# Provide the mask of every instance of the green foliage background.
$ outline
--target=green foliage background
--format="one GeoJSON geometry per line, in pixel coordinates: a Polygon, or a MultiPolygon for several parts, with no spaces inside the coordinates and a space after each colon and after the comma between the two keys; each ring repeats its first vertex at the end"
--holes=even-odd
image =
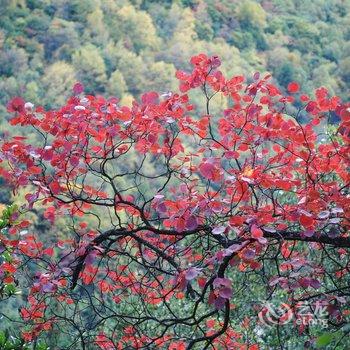
{"type": "Polygon", "coordinates": [[[87,92],[122,98],[123,102],[128,103],[142,92],[148,90],[164,91],[176,89],[175,70],[188,68],[188,61],[191,56],[200,52],[220,55],[224,64],[224,70],[229,74],[252,74],[255,70],[271,72],[281,87],[285,87],[292,80],[298,80],[309,93],[317,86],[324,85],[333,93],[345,96],[350,84],[350,0],[272,0],[268,1],[238,0],[181,0],[169,1],[147,0],[0,0],[0,115],[3,121],[6,117],[6,103],[13,96],[20,95],[32,103],[52,107],[60,105],[70,93],[73,83],[78,80],[84,83],[87,92]]]}

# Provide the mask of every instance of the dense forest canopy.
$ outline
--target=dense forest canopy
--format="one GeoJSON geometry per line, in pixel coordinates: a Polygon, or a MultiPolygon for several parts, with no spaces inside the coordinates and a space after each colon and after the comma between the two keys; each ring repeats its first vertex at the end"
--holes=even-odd
{"type": "Polygon", "coordinates": [[[130,104],[133,97],[138,97],[141,92],[149,90],[162,91],[172,90],[176,87],[175,70],[189,68],[188,63],[190,57],[201,52],[220,55],[224,63],[223,70],[229,74],[250,74],[255,71],[271,72],[280,87],[285,88],[293,79],[302,84],[306,92],[311,92],[316,87],[323,85],[332,93],[345,97],[350,85],[350,2],[342,0],[293,1],[289,0],[252,1],[224,0],[179,0],[175,1],[107,0],[102,1],[84,0],[0,0],[0,87],[1,117],[5,118],[5,105],[10,98],[19,95],[35,104],[43,104],[47,107],[58,106],[64,102],[73,83],[78,80],[83,81],[87,92],[97,94],[102,93],[106,96],[115,96],[130,104]]]}

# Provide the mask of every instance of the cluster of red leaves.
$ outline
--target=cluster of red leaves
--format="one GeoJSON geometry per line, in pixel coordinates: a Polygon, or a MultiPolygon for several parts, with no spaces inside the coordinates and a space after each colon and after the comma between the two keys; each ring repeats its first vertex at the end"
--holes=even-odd
{"type": "MultiPolygon", "coordinates": [[[[31,126],[43,136],[43,144],[39,146],[29,144],[24,137],[16,136],[1,144],[1,175],[11,182],[15,190],[29,188],[25,197],[29,211],[37,201],[46,208],[44,217],[53,224],[58,215],[67,215],[79,219],[103,206],[113,209],[117,219],[124,216],[129,219],[121,228],[129,233],[118,241],[118,252],[132,251],[136,259],[149,267],[163,258],[177,273],[160,274],[140,278],[138,272],[123,264],[117,253],[100,246],[102,233],[82,222],[77,230],[79,239],[58,240],[53,247],[47,248],[33,235],[20,235],[21,225],[13,226],[11,233],[14,238],[0,237],[2,244],[12,246],[25,256],[32,258],[53,257],[55,251],[64,248],[71,253],[70,262],[83,261],[84,269],[78,272],[82,282],[87,285],[95,283],[102,294],[110,295],[117,305],[133,295],[152,305],[161,305],[173,298],[181,299],[195,281],[208,304],[218,310],[228,310],[234,289],[225,272],[227,267],[241,272],[259,270],[262,266],[260,259],[269,245],[269,238],[277,238],[292,230],[295,239],[315,242],[314,249],[324,249],[317,239],[328,225],[342,225],[350,215],[350,199],[344,190],[349,183],[350,105],[342,103],[338,97],[330,97],[325,87],[315,91],[315,99],[299,93],[299,85],[291,81],[287,90],[294,96],[286,96],[270,82],[270,77],[255,75],[252,83],[246,83],[243,76],[225,78],[219,69],[220,59],[202,54],[191,59],[193,70],[189,73],[178,71],[176,75],[180,82],[180,92],[164,97],[155,92],[146,93],[130,107],[119,105],[117,100],[85,95],[81,83],[74,86],[74,94],[63,107],[57,110],[46,111],[41,107],[34,108],[17,96],[8,104],[8,111],[14,114],[10,125],[31,126]],[[135,191],[118,188],[107,165],[109,161],[125,161],[127,155],[136,156],[142,163],[148,156],[162,164],[160,175],[144,175],[143,180],[165,178],[164,185],[142,202],[135,191]],[[190,246],[180,248],[183,237],[206,236],[217,242],[233,242],[208,252],[200,251],[190,246]],[[323,142],[317,131],[329,112],[340,116],[338,132],[323,142]],[[185,92],[201,87],[207,100],[207,111],[200,116],[185,92]],[[217,116],[210,115],[210,100],[217,92],[231,101],[230,107],[217,116]],[[295,101],[303,106],[298,112],[308,119],[305,124],[287,114],[295,101]],[[115,270],[96,263],[106,257],[115,260],[115,270]],[[282,194],[293,196],[293,200],[282,202],[282,194]]],[[[320,267],[308,261],[305,253],[294,251],[286,241],[280,250],[286,261],[280,267],[282,274],[269,283],[290,292],[298,289],[319,288],[320,267]],[[302,263],[309,266],[308,276],[296,272],[302,263]],[[282,276],[294,270],[294,280],[282,276]]],[[[67,293],[67,276],[71,277],[74,269],[52,262],[47,271],[38,275],[31,289],[31,299],[39,301],[42,295],[50,295],[61,302],[74,303],[67,293]]],[[[113,336],[100,331],[95,340],[101,349],[121,349],[127,345],[137,349],[151,341],[147,334],[139,338],[132,327],[127,327],[120,339],[114,343],[113,336]]],[[[35,325],[31,334],[35,336],[52,324],[41,321],[39,328],[35,321],[45,319],[45,309],[41,303],[37,311],[22,309],[22,317],[33,321],[35,325]]],[[[219,348],[256,349],[232,340],[232,329],[226,325],[225,331],[212,338],[219,348]]],[[[157,340],[162,347],[182,349],[186,343],[168,334],[157,340]]],[[[5,271],[14,274],[17,266],[3,265],[5,271]]],[[[141,164],[130,173],[142,177],[141,164]]],[[[339,232],[340,238],[348,238],[347,230],[339,232]]],[[[123,174],[128,179],[130,169],[123,174]]]]}

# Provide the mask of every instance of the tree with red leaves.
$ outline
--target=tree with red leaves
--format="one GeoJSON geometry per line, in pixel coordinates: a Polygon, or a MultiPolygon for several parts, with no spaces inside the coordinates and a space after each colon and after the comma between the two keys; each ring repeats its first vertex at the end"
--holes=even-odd
{"type": "Polygon", "coordinates": [[[81,83],[75,86],[73,95],[61,109],[46,111],[17,98],[8,104],[8,111],[14,114],[10,125],[31,127],[41,141],[39,146],[31,145],[22,135],[4,140],[1,145],[1,174],[13,187],[13,191],[25,191],[26,204],[12,214],[0,235],[1,252],[11,252],[11,258],[2,259],[1,286],[17,284],[26,300],[20,310],[23,339],[28,342],[47,338],[59,329],[64,338],[64,349],[254,349],[290,346],[318,345],[325,336],[311,324],[301,321],[300,303],[308,301],[309,315],[317,304],[324,307],[330,341],[346,344],[350,296],[349,216],[350,212],[349,177],[350,105],[330,96],[325,88],[316,89],[315,98],[301,94],[297,82],[290,82],[286,96],[272,83],[269,75],[262,77],[257,73],[247,80],[242,76],[226,78],[220,70],[220,58],[201,54],[191,59],[192,72],[177,71],[180,92],[162,95],[149,91],[130,107],[118,105],[118,100],[85,95],[81,83]],[[66,217],[69,234],[48,237],[32,230],[25,214],[37,208],[45,209],[44,216],[54,227],[58,218],[66,217]],[[267,301],[278,301],[288,305],[289,315],[276,315],[269,327],[263,323],[267,301]],[[216,116],[211,110],[212,98],[218,94],[228,101],[228,107],[216,116]],[[203,92],[204,114],[190,99],[192,89],[203,92]],[[329,115],[339,116],[339,125],[327,127],[329,115]],[[274,332],[278,335],[274,339],[267,337],[274,332]],[[287,316],[290,324],[283,328],[287,316]]]}

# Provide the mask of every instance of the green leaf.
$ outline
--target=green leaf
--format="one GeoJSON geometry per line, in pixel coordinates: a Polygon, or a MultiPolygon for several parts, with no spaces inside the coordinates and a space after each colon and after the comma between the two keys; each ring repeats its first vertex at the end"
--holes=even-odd
{"type": "Polygon", "coordinates": [[[2,255],[6,262],[12,262],[13,259],[11,255],[8,251],[5,251],[2,255]]]}
{"type": "Polygon", "coordinates": [[[0,332],[0,346],[3,346],[6,342],[6,334],[4,332],[0,332]]]}
{"type": "Polygon", "coordinates": [[[4,349],[7,350],[14,350],[15,348],[13,346],[12,342],[8,341],[4,344],[4,349]]]}
{"type": "Polygon", "coordinates": [[[37,350],[48,350],[48,346],[44,343],[39,343],[37,346],[37,350]]]}
{"type": "Polygon", "coordinates": [[[334,334],[328,332],[323,334],[317,338],[316,345],[318,347],[322,347],[326,346],[330,344],[334,337],[334,334]]]}
{"type": "Polygon", "coordinates": [[[5,286],[4,289],[7,294],[11,295],[15,294],[16,290],[16,288],[14,284],[9,284],[5,286]]]}

